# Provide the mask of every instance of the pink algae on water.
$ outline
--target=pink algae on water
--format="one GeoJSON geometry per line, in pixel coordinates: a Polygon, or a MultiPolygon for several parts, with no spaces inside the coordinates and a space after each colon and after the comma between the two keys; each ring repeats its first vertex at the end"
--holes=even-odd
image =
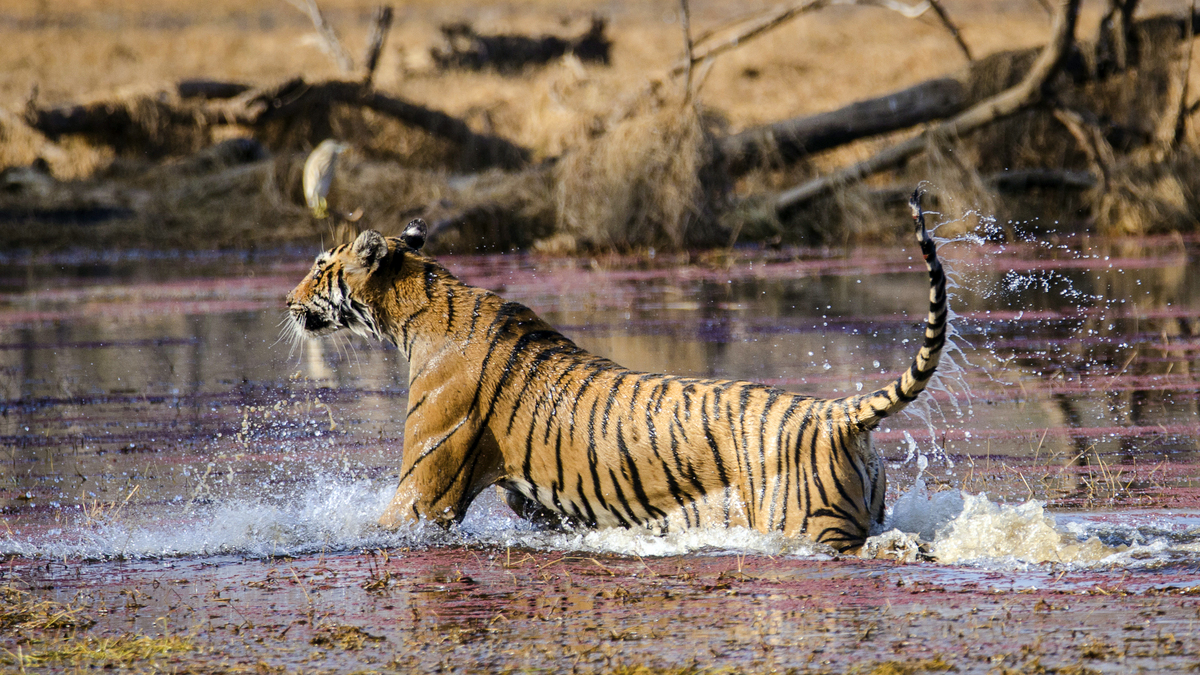
{"type": "MultiPolygon", "coordinates": [[[[937,387],[874,436],[888,467],[890,516],[876,549],[909,562],[838,557],[812,544],[748,532],[675,533],[657,538],[629,531],[545,533],[515,518],[495,495],[485,495],[456,531],[381,532],[373,523],[394,490],[407,400],[407,366],[394,348],[349,337],[294,350],[278,341],[283,296],[311,264],[311,252],[286,251],[191,258],[29,259],[0,264],[0,438],[3,580],[23,612],[0,624],[5,667],[70,672],[104,665],[195,672],[219,670],[538,672],[871,672],[893,664],[961,672],[1116,672],[1187,669],[1200,659],[1194,622],[1200,601],[1200,384],[1196,381],[1200,311],[1196,240],[1148,240],[1141,255],[1097,240],[999,245],[965,241],[942,245],[951,275],[956,347],[937,387]],[[38,628],[35,609],[62,606],[96,621],[89,627],[38,628]]],[[[458,276],[529,305],[585,348],[636,369],[759,381],[814,395],[844,395],[894,378],[911,360],[928,286],[909,250],[734,251],[716,264],[634,256],[585,261],[510,255],[445,259],[458,276]]]]}

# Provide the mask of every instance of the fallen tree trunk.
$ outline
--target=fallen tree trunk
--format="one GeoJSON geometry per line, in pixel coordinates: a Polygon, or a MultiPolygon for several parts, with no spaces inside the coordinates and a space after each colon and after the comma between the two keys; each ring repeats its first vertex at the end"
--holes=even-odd
{"type": "Polygon", "coordinates": [[[298,78],[272,92],[254,97],[246,109],[253,110],[246,123],[256,126],[291,115],[303,114],[307,109],[338,103],[363,107],[388,116],[406,124],[459,144],[470,157],[472,165],[510,169],[521,168],[527,164],[530,156],[529,151],[503,138],[473,132],[465,122],[441,111],[383,94],[358,82],[334,80],[309,84],[298,78]]]}
{"type": "Polygon", "coordinates": [[[833,190],[836,186],[860,180],[883,170],[895,167],[924,150],[932,138],[950,138],[963,135],[1030,107],[1042,100],[1043,90],[1051,79],[1060,69],[1074,40],[1075,27],[1080,0],[1064,0],[1056,14],[1053,39],[1041,52],[1029,72],[1020,83],[975,105],[951,119],[926,130],[916,136],[889,148],[866,160],[813,180],[778,195],[775,201],[776,211],[781,214],[833,190]]]}
{"type": "Polygon", "coordinates": [[[966,88],[959,79],[947,77],[928,81],[878,98],[855,102],[838,110],[805,117],[799,117],[751,129],[720,139],[717,144],[732,174],[741,175],[772,159],[789,165],[809,154],[840,146],[862,138],[905,129],[927,122],[948,117],[965,109],[970,102],[966,88]]]}
{"type": "Polygon", "coordinates": [[[194,141],[195,147],[170,148],[170,139],[187,137],[206,138],[209,128],[228,125],[239,125],[257,129],[274,122],[291,118],[327,118],[333,105],[340,104],[368,109],[457,144],[462,148],[467,166],[475,168],[498,167],[512,170],[524,166],[529,162],[530,151],[501,137],[473,132],[465,122],[446,113],[382,93],[361,82],[335,80],[313,83],[297,78],[266,90],[247,90],[243,84],[206,81],[201,85],[180,83],[181,91],[197,97],[183,102],[171,102],[152,97],[26,111],[26,123],[52,139],[71,134],[87,135],[93,141],[124,148],[131,143],[145,144],[151,156],[187,154],[207,144],[194,141]],[[239,89],[244,92],[232,98],[217,99],[215,94],[226,94],[239,89]]]}
{"type": "MultiPolygon", "coordinates": [[[[788,165],[814,153],[838,147],[865,138],[893,132],[944,119],[962,112],[982,99],[980,91],[972,92],[969,84],[994,65],[988,62],[994,58],[1007,58],[1016,68],[1014,75],[1025,76],[1023,70],[1033,63],[1035,50],[1029,50],[1030,59],[1012,58],[1012,54],[997,54],[974,62],[962,73],[922,82],[911,87],[875,98],[855,102],[836,110],[784,120],[752,128],[720,139],[718,145],[729,170],[735,177],[772,162],[788,165]]],[[[1188,21],[1187,17],[1154,16],[1134,22],[1131,31],[1142,25],[1177,23],[1180,36],[1193,35],[1200,24],[1200,12],[1188,21]]],[[[1083,58],[1070,58],[1059,67],[1077,81],[1095,78],[1096,74],[1083,58]]],[[[1103,43],[1095,48],[1103,51],[1103,43]]]]}
{"type": "Polygon", "coordinates": [[[229,99],[238,96],[251,89],[250,85],[241,83],[218,81],[200,78],[180,81],[177,85],[177,92],[181,99],[197,98],[202,99],[229,99]]]}
{"type": "MultiPolygon", "coordinates": [[[[1099,184],[1099,180],[1090,171],[1063,169],[1041,168],[1031,168],[999,172],[982,177],[983,184],[1000,193],[1011,195],[1025,195],[1034,190],[1050,190],[1078,192],[1093,189],[1099,184]]],[[[884,187],[871,189],[868,193],[871,199],[878,204],[895,207],[907,205],[912,195],[912,186],[905,184],[895,184],[884,187]]],[[[933,204],[938,204],[939,193],[933,192],[926,196],[933,204]]]]}

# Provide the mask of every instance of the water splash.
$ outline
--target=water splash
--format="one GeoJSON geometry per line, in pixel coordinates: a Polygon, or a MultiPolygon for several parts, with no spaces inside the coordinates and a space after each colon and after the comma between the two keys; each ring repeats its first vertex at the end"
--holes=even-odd
{"type": "Polygon", "coordinates": [[[1022,569],[1035,564],[1053,563],[1075,568],[1137,569],[1172,563],[1195,564],[1200,561],[1200,517],[1193,513],[1134,512],[1060,515],[1047,511],[1043,502],[1031,500],[1011,505],[991,502],[985,494],[972,494],[950,489],[930,494],[920,479],[913,488],[903,494],[889,510],[883,530],[868,540],[866,550],[872,554],[912,561],[925,557],[947,565],[968,565],[993,569],[1022,569]]]}
{"type": "MultiPolygon", "coordinates": [[[[486,490],[472,506],[462,524],[448,531],[425,523],[388,532],[375,523],[395,491],[392,486],[370,481],[327,479],[299,489],[287,499],[230,499],[202,507],[158,508],[113,519],[90,520],[80,515],[65,520],[67,526],[36,533],[9,532],[0,539],[0,554],[53,559],[158,559],[182,556],[244,555],[251,557],[295,556],[308,553],[445,546],[486,546],[653,557],[694,554],[827,557],[832,551],[803,537],[789,538],[777,533],[765,534],[747,528],[688,530],[658,536],[644,531],[619,529],[563,531],[540,529],[513,514],[494,490],[486,490]]],[[[1046,562],[1075,565],[1131,568],[1182,560],[1200,563],[1200,516],[1173,522],[1160,516],[1123,521],[1117,516],[1074,515],[1061,520],[1035,500],[1011,506],[994,503],[985,496],[946,490],[930,493],[921,480],[890,508],[883,533],[871,538],[868,548],[901,542],[915,553],[919,546],[940,563],[1010,569],[1046,562]]]]}
{"type": "Polygon", "coordinates": [[[254,557],[292,556],[323,551],[371,550],[380,548],[478,545],[647,556],[662,556],[704,552],[774,555],[827,555],[831,550],[805,539],[791,539],[777,533],[765,534],[746,528],[690,530],[658,536],[646,531],[617,529],[565,531],[541,530],[515,515],[494,490],[485,490],[472,505],[462,524],[448,531],[427,523],[390,531],[379,527],[376,521],[394,495],[394,486],[368,481],[325,479],[300,488],[290,496],[258,499],[232,498],[199,507],[156,508],[151,512],[126,512],[118,518],[90,518],[74,512],[63,519],[68,526],[34,533],[9,532],[0,538],[0,554],[56,559],[136,559],[239,554],[254,557]]]}

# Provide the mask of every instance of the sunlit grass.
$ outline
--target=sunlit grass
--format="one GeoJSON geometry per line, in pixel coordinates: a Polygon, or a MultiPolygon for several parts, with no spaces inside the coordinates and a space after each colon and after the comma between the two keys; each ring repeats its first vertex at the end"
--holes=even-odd
{"type": "Polygon", "coordinates": [[[184,636],[149,636],[138,634],[128,634],[115,637],[88,637],[81,639],[64,640],[44,648],[8,655],[10,660],[15,656],[21,667],[35,666],[50,662],[107,667],[135,664],[162,657],[190,652],[196,649],[191,638],[184,636]]]}
{"type": "Polygon", "coordinates": [[[35,597],[26,591],[9,586],[0,588],[0,630],[44,630],[78,628],[87,628],[96,622],[83,613],[84,608],[35,597]]]}

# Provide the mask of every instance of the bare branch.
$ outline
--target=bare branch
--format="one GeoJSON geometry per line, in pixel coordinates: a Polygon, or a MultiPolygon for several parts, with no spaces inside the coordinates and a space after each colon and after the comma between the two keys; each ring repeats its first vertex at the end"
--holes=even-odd
{"type": "Polygon", "coordinates": [[[696,62],[713,57],[736,48],[804,13],[830,5],[832,0],[806,0],[802,2],[779,9],[761,17],[751,26],[711,47],[689,55],[671,68],[668,76],[677,76],[686,72],[696,62]]]}
{"type": "Polygon", "coordinates": [[[934,5],[934,0],[924,0],[914,5],[908,5],[897,0],[835,0],[833,4],[854,4],[868,6],[874,6],[899,13],[906,18],[913,19],[919,18],[934,5]]]}
{"type": "Polygon", "coordinates": [[[860,100],[833,111],[794,118],[752,128],[719,139],[717,143],[732,175],[740,175],[762,164],[766,160],[777,160],[786,164],[817,152],[849,143],[861,138],[887,133],[950,117],[966,109],[970,103],[969,93],[959,79],[946,77],[928,81],[872,99],[860,100]]]}
{"type": "MultiPolygon", "coordinates": [[[[932,6],[930,0],[924,0],[914,5],[909,5],[897,0],[805,0],[797,3],[781,7],[760,15],[751,23],[742,30],[709,47],[698,50],[674,65],[667,76],[677,76],[685,73],[691,64],[712,58],[737,48],[803,14],[832,5],[846,5],[873,6],[898,12],[908,18],[916,18],[922,15],[932,6]]],[[[695,46],[712,39],[715,35],[750,20],[742,19],[703,33],[694,42],[695,46]]]]}
{"type": "Polygon", "coordinates": [[[686,105],[692,101],[692,85],[693,67],[696,62],[693,52],[693,41],[691,36],[690,23],[690,10],[688,0],[680,0],[681,8],[681,23],[686,50],[685,57],[686,66],[685,73],[685,95],[684,104],[686,105]]]}
{"type": "Polygon", "coordinates": [[[866,160],[813,180],[780,194],[776,199],[776,209],[781,213],[829,192],[838,186],[857,181],[886,169],[897,166],[913,156],[925,150],[931,137],[947,137],[960,136],[1029,107],[1041,100],[1044,88],[1052,77],[1059,71],[1074,39],[1074,32],[1080,0],[1063,0],[1056,14],[1053,39],[1042,51],[1027,75],[1020,83],[973,106],[957,116],[887,149],[866,160]]]}
{"type": "Polygon", "coordinates": [[[389,5],[382,5],[376,9],[372,22],[372,28],[364,61],[365,74],[363,82],[365,86],[371,86],[375,70],[393,20],[393,8],[389,5]]]}
{"type": "MultiPolygon", "coordinates": [[[[1187,99],[1190,91],[1188,86],[1193,52],[1194,26],[1192,21],[1186,21],[1185,26],[1185,34],[1183,62],[1182,72],[1180,76],[1180,91],[1177,108],[1174,135],[1171,144],[1173,148],[1178,148],[1186,135],[1188,120],[1189,116],[1187,99]]],[[[1189,14],[1194,15],[1196,8],[1196,0],[1191,0],[1191,8],[1189,14]]]]}
{"type": "Polygon", "coordinates": [[[1095,123],[1084,118],[1081,113],[1063,108],[1057,108],[1053,112],[1055,118],[1067,128],[1087,157],[1092,169],[1101,179],[1101,188],[1103,192],[1108,192],[1112,179],[1112,168],[1115,162],[1115,158],[1112,148],[1104,137],[1103,132],[1095,123]]]}
{"type": "Polygon", "coordinates": [[[952,22],[941,3],[940,0],[928,0],[929,4],[937,15],[944,27],[949,31],[968,61],[974,61],[973,57],[969,48],[962,37],[959,28],[952,22]]]}
{"type": "Polygon", "coordinates": [[[323,49],[335,62],[341,71],[348,72],[353,71],[353,61],[349,54],[341,44],[334,30],[325,20],[315,0],[288,0],[289,3],[309,17],[322,43],[323,49]]]}

